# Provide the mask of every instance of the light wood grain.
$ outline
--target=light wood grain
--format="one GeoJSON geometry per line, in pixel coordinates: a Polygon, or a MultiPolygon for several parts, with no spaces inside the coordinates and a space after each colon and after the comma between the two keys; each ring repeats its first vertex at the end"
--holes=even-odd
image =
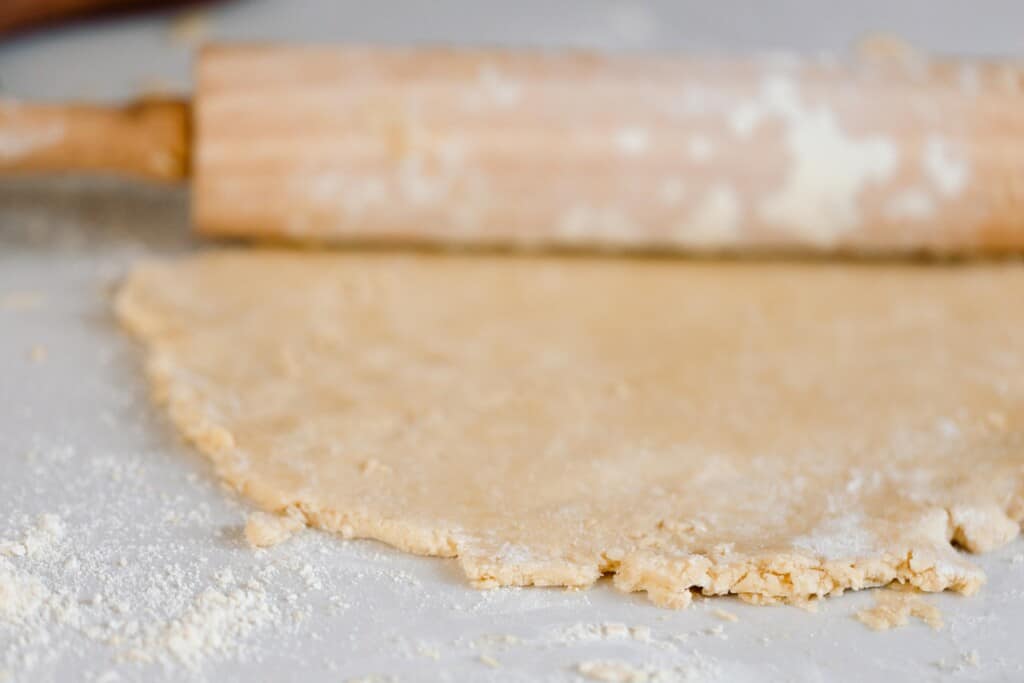
{"type": "Polygon", "coordinates": [[[670,57],[475,50],[233,46],[207,49],[197,68],[195,218],[198,229],[210,235],[259,236],[321,241],[584,247],[708,251],[794,250],[876,252],[1004,251],[1024,248],[1024,113],[1020,71],[1009,64],[937,61],[905,55],[848,64],[775,58],[759,60],[698,60],[670,57]]]}
{"type": "Polygon", "coordinates": [[[152,180],[172,182],[184,179],[188,175],[190,154],[189,133],[189,105],[178,100],[144,100],[121,108],[86,104],[47,104],[0,101],[0,173],[77,172],[107,173],[140,177],[152,180]]]}

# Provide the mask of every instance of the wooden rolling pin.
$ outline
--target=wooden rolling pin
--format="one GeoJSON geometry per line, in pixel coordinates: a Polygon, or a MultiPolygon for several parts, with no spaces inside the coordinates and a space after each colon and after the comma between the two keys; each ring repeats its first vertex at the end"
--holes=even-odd
{"type": "Polygon", "coordinates": [[[194,102],[142,102],[123,108],[7,102],[0,106],[0,171],[109,171],[174,182],[192,175],[194,227],[206,235],[355,243],[414,243],[525,247],[540,246],[699,251],[1003,252],[1024,250],[1024,70],[1013,64],[940,60],[902,53],[845,62],[772,57],[755,60],[705,60],[655,56],[481,50],[217,46],[198,56],[194,102]]]}

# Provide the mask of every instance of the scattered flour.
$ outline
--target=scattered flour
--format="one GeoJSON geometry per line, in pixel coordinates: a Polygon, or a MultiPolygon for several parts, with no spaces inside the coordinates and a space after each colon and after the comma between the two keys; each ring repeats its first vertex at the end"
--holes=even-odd
{"type": "MultiPolygon", "coordinates": [[[[16,517],[0,539],[0,671],[13,681],[29,678],[66,654],[99,647],[109,653],[112,671],[91,672],[89,680],[116,680],[117,675],[152,677],[154,671],[172,680],[205,678],[217,663],[252,661],[259,638],[293,631],[311,615],[313,599],[321,597],[326,614],[341,614],[360,599],[344,588],[373,582],[402,594],[423,596],[423,585],[414,576],[389,566],[389,556],[370,545],[353,545],[351,563],[344,571],[331,574],[311,559],[311,553],[339,542],[332,538],[311,547],[318,534],[304,534],[293,542],[303,552],[280,553],[236,547],[249,558],[243,568],[212,564],[200,556],[182,566],[172,561],[181,551],[157,545],[134,548],[118,543],[111,547],[86,540],[85,530],[62,513],[16,517]],[[138,556],[165,553],[163,569],[138,571],[138,556]]],[[[723,624],[676,636],[654,633],[649,626],[606,621],[573,623],[531,636],[496,635],[469,641],[466,662],[474,662],[481,677],[515,673],[512,666],[524,653],[554,648],[579,648],[575,673],[593,680],[662,682],[719,679],[719,665],[705,654],[682,651],[683,644],[704,637],[727,639],[723,624]],[[595,646],[631,649],[629,661],[586,658],[584,650],[595,646]],[[500,660],[491,653],[506,652],[516,650],[500,660]]],[[[208,510],[175,495],[154,498],[153,519],[166,519],[210,533],[216,526],[208,510]],[[167,517],[182,507],[186,512],[167,517]]],[[[454,609],[499,614],[540,599],[535,591],[510,589],[467,594],[454,609]]],[[[94,478],[105,486],[136,490],[146,473],[134,462],[98,457],[89,462],[94,478]]],[[[441,641],[412,640],[392,652],[426,666],[452,665],[460,658],[441,641]]],[[[917,617],[935,626],[942,617],[915,594],[896,594],[895,619],[917,617]]],[[[54,448],[44,455],[30,454],[25,459],[42,473],[57,470],[78,456],[73,449],[54,448]]],[[[728,623],[737,619],[731,612],[716,608],[705,613],[728,623]]],[[[305,630],[302,639],[315,639],[316,633],[305,630]]],[[[707,647],[722,647],[709,639],[703,642],[707,647]]],[[[210,485],[192,476],[194,485],[210,485]]],[[[236,529],[231,542],[239,543],[236,529]]]]}
{"type": "Polygon", "coordinates": [[[722,639],[728,639],[728,637],[725,633],[723,625],[719,624],[706,628],[704,632],[708,635],[716,637],[722,639]]]}
{"type": "Polygon", "coordinates": [[[7,560],[0,558],[0,620],[15,624],[22,624],[38,612],[50,596],[50,592],[38,578],[17,569],[7,560]]]}
{"type": "Polygon", "coordinates": [[[909,188],[894,195],[886,204],[884,208],[884,215],[888,218],[895,220],[925,220],[934,216],[937,208],[936,203],[930,194],[922,188],[909,188]]]}
{"type": "Polygon", "coordinates": [[[977,650],[970,650],[961,653],[959,660],[951,662],[943,658],[935,662],[935,666],[940,670],[953,673],[962,673],[966,671],[970,668],[978,668],[981,664],[981,657],[977,650]]]}
{"type": "Polygon", "coordinates": [[[926,141],[923,156],[923,164],[926,175],[943,196],[955,196],[964,190],[967,184],[969,175],[969,169],[965,160],[955,155],[946,142],[940,137],[932,136],[926,141]]]}
{"type": "Polygon", "coordinates": [[[566,645],[574,643],[598,641],[612,639],[630,639],[641,642],[652,642],[652,633],[649,627],[640,625],[631,627],[619,622],[608,622],[606,623],[579,623],[564,627],[560,627],[547,632],[544,641],[553,644],[566,645]]]}
{"type": "Polygon", "coordinates": [[[207,588],[198,595],[192,605],[181,615],[164,623],[153,624],[144,630],[125,654],[125,659],[141,662],[158,662],[168,665],[172,657],[190,669],[198,669],[203,662],[211,657],[225,658],[237,652],[242,641],[258,629],[280,620],[280,611],[271,604],[261,582],[255,581],[245,586],[222,591],[215,588],[207,588]]]}
{"type": "Polygon", "coordinates": [[[65,527],[59,516],[52,514],[43,514],[38,517],[34,525],[24,533],[20,539],[0,541],[0,555],[23,557],[21,556],[34,557],[50,553],[54,548],[65,536],[65,527]]]}
{"type": "Polygon", "coordinates": [[[519,103],[523,95],[521,84],[510,79],[493,65],[484,64],[478,69],[478,80],[487,101],[500,107],[512,107],[519,103]]]}
{"type": "Polygon", "coordinates": [[[704,136],[696,135],[687,140],[687,151],[689,159],[695,163],[702,164],[707,162],[712,159],[715,153],[715,146],[711,139],[704,136]]]}
{"type": "Polygon", "coordinates": [[[426,642],[419,642],[416,647],[416,653],[420,656],[437,661],[441,659],[441,652],[439,648],[426,642]]]}
{"type": "Polygon", "coordinates": [[[620,153],[625,156],[638,156],[644,154],[648,149],[650,145],[649,133],[645,128],[636,126],[624,127],[616,133],[615,140],[616,146],[620,153]]]}
{"type": "Polygon", "coordinates": [[[869,553],[874,546],[875,540],[874,535],[867,530],[861,514],[847,513],[824,519],[810,534],[795,538],[792,545],[823,557],[858,557],[869,553]]]}
{"type": "MultiPolygon", "coordinates": [[[[280,631],[297,618],[308,616],[309,606],[295,603],[296,594],[269,593],[269,582],[280,575],[279,563],[264,563],[251,578],[241,582],[228,566],[202,577],[194,567],[185,568],[168,562],[162,570],[136,572],[123,553],[127,548],[76,542],[87,534],[82,528],[70,529],[60,515],[43,514],[15,525],[0,542],[0,680],[23,680],[58,659],[80,657],[87,650],[107,650],[112,663],[124,666],[154,664],[178,680],[182,670],[192,672],[186,677],[195,678],[207,663],[246,656],[246,642],[260,630],[280,631]]],[[[113,484],[131,483],[131,468],[118,467],[108,471],[105,461],[98,461],[96,471],[113,484]],[[120,477],[111,479],[108,472],[116,472],[120,477]]],[[[29,454],[28,463],[40,461],[40,472],[51,472],[64,459],[65,451],[57,449],[43,455],[29,454]]],[[[290,567],[295,579],[309,587],[320,582],[310,565],[290,567]]],[[[94,680],[118,680],[114,670],[88,674],[94,680]]],[[[141,553],[151,556],[164,548],[141,548],[141,553]]],[[[206,559],[199,557],[196,564],[201,568],[206,559]]]]}
{"type": "Polygon", "coordinates": [[[735,239],[741,223],[742,207],[739,197],[735,189],[726,184],[716,184],[710,188],[691,212],[676,228],[676,233],[680,241],[699,246],[711,248],[722,246],[735,239]]]}

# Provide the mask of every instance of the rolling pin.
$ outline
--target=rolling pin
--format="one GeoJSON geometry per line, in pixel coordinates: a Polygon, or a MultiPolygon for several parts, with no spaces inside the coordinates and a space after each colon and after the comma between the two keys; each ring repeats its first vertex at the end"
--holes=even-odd
{"type": "Polygon", "coordinates": [[[667,56],[478,49],[318,47],[231,45],[206,47],[197,57],[193,101],[142,101],[119,108],[79,104],[0,103],[0,172],[113,172],[163,181],[191,179],[193,227],[203,235],[326,243],[461,245],[512,248],[555,247],[700,252],[998,253],[1024,250],[1024,70],[1011,63],[935,59],[912,53],[882,54],[847,61],[771,56],[754,59],[698,59],[667,56]]]}

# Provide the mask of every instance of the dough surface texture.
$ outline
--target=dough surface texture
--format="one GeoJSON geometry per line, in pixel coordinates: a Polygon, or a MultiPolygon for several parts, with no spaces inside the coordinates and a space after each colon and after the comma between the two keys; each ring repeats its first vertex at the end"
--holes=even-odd
{"type": "Polygon", "coordinates": [[[454,557],[474,585],[589,585],[607,572],[624,591],[644,591],[660,605],[684,607],[693,593],[738,594],[752,602],[798,601],[896,581],[928,591],[974,592],[985,577],[955,546],[980,553],[1016,538],[1024,513],[1024,265],[935,266],[786,263],[729,263],[565,258],[225,250],[136,268],[118,293],[118,316],[148,347],[148,376],[178,429],[212,459],[220,476],[261,507],[349,537],[373,538],[414,553],[454,557]]]}

